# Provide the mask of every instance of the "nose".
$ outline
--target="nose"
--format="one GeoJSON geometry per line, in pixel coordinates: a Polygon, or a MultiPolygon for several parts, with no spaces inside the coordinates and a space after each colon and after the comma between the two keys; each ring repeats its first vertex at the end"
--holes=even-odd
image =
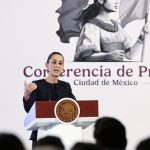
{"type": "Polygon", "coordinates": [[[59,68],[60,66],[59,62],[57,62],[56,64],[55,62],[55,67],[59,68]]]}
{"type": "Polygon", "coordinates": [[[58,67],[59,65],[59,63],[57,61],[55,64],[55,67],[58,67]]]}

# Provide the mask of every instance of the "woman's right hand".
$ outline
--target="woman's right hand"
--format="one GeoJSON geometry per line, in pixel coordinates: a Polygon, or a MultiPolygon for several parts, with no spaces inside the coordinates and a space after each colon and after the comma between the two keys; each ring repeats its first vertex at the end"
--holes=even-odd
{"type": "Polygon", "coordinates": [[[24,96],[25,100],[28,100],[30,95],[32,92],[33,91],[36,89],[37,89],[37,85],[34,83],[30,83],[28,84],[25,80],[24,85],[24,96]]]}
{"type": "Polygon", "coordinates": [[[115,50],[109,53],[109,60],[112,61],[123,61],[123,60],[125,56],[125,52],[122,50],[115,50]]]}

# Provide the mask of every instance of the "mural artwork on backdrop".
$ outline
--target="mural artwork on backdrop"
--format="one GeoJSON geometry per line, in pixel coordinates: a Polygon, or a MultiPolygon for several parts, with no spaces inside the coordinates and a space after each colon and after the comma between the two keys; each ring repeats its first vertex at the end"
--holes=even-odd
{"type": "MultiPolygon", "coordinates": [[[[60,40],[58,41],[65,45],[70,44],[70,38],[74,37],[78,37],[76,45],[76,50],[71,49],[67,49],[68,53],[71,51],[75,51],[73,61],[76,62],[144,62],[144,54],[146,50],[144,46],[146,38],[148,31],[148,13],[149,1],[147,0],[142,1],[138,0],[131,0],[133,1],[125,0],[114,0],[101,2],[98,0],[62,0],[62,5],[53,13],[57,13],[60,15],[56,19],[59,24],[59,29],[55,31],[60,40]],[[136,20],[144,20],[142,26],[134,44],[129,35],[124,29],[128,24],[136,20]],[[114,14],[115,19],[111,19],[114,17],[109,14],[114,14]]],[[[132,67],[127,65],[128,64],[117,63],[118,67],[111,67],[105,64],[100,64],[98,65],[94,63],[91,67],[81,66],[79,67],[75,65],[73,66],[65,67],[62,77],[68,77],[66,78],[74,77],[73,84],[76,85],[115,85],[138,85],[138,81],[134,80],[123,80],[119,77],[128,77],[132,78],[139,77],[150,76],[150,68],[146,65],[140,65],[132,67]],[[105,78],[110,79],[113,77],[117,77],[116,80],[107,81],[99,78],[105,78]],[[84,80],[76,78],[86,78],[84,80]]],[[[47,76],[47,70],[43,68],[34,67],[30,64],[24,67],[23,72],[24,76],[28,78],[33,77],[39,78],[47,76]]]]}
{"type": "Polygon", "coordinates": [[[104,1],[100,2],[97,0],[90,1],[86,0],[62,0],[62,5],[57,11],[60,15],[58,20],[60,27],[57,33],[60,38],[61,42],[69,43],[70,37],[79,37],[76,46],[76,51],[74,55],[74,61],[81,62],[109,62],[120,61],[118,62],[125,61],[143,61],[144,49],[144,42],[146,30],[146,25],[142,27],[140,34],[135,43],[132,43],[130,37],[123,28],[129,23],[137,19],[145,19],[145,24],[147,23],[148,15],[148,0],[141,1],[139,0],[120,0],[114,0],[110,2],[108,1],[104,1]],[[116,20],[110,19],[110,13],[118,12],[116,11],[119,9],[119,16],[116,20]],[[136,59],[136,54],[140,54],[140,58],[136,59]],[[120,3],[120,10],[119,8],[120,3]]]}

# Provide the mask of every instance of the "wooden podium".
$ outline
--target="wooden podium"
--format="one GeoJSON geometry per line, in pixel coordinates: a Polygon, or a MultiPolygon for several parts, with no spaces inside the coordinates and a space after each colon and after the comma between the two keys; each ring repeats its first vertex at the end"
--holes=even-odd
{"type": "MultiPolygon", "coordinates": [[[[55,106],[58,101],[36,101],[33,105],[26,117],[24,121],[24,125],[27,130],[31,130],[40,129],[46,130],[51,128],[61,123],[56,117],[54,111],[55,106]]],[[[82,129],[84,129],[95,122],[98,119],[99,115],[99,107],[98,100],[78,100],[75,102],[77,102],[80,108],[80,113],[78,118],[76,122],[72,123],[74,126],[78,127],[82,127],[82,129]]]]}

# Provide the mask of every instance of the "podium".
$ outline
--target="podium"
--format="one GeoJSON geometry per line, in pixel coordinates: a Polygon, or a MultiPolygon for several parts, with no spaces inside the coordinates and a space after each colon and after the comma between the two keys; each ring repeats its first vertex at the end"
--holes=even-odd
{"type": "MultiPolygon", "coordinates": [[[[32,130],[41,129],[46,130],[51,128],[61,123],[56,117],[54,111],[55,106],[58,101],[36,101],[31,108],[24,121],[24,127],[28,130],[32,130]]],[[[75,122],[71,124],[77,127],[82,127],[83,130],[92,124],[98,119],[99,115],[99,107],[98,100],[78,100],[75,102],[77,102],[80,108],[80,113],[78,118],[76,122],[75,122]]]]}

